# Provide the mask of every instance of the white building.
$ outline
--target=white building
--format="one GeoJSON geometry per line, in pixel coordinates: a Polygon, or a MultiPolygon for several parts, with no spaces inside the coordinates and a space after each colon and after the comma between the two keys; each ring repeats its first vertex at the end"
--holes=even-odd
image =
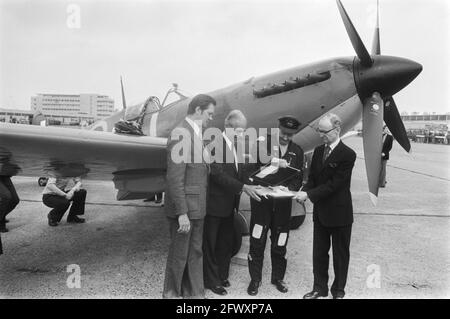
{"type": "Polygon", "coordinates": [[[56,118],[54,119],[61,118],[65,123],[69,120],[72,122],[79,122],[83,120],[97,120],[105,118],[111,115],[115,112],[114,107],[114,100],[108,96],[96,94],[81,94],[77,95],[61,94],[38,94],[35,96],[31,97],[31,108],[34,112],[38,111],[47,117],[56,118]]]}
{"type": "Polygon", "coordinates": [[[30,110],[8,109],[4,108],[0,108],[0,122],[13,123],[29,124],[34,113],[30,110]]]}

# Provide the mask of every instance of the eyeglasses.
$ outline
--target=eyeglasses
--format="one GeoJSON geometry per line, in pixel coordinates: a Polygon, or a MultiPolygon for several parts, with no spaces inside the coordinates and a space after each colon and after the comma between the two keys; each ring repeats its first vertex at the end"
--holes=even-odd
{"type": "Polygon", "coordinates": [[[318,128],[315,129],[317,133],[318,132],[320,134],[327,134],[334,130],[338,128],[339,127],[335,127],[331,129],[326,131],[321,130],[318,128]]]}

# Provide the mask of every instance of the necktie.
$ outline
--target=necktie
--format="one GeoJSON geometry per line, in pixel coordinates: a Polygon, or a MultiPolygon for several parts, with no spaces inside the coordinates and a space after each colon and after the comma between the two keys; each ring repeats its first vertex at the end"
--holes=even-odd
{"type": "Polygon", "coordinates": [[[210,164],[211,160],[210,154],[208,149],[207,146],[211,141],[209,140],[204,140],[202,145],[203,159],[206,164],[210,164]]]}
{"type": "Polygon", "coordinates": [[[322,163],[324,163],[328,157],[331,151],[331,149],[329,145],[326,145],[323,156],[323,160],[322,163]]]}
{"type": "Polygon", "coordinates": [[[238,142],[237,136],[235,136],[233,142],[235,143],[231,145],[231,147],[233,152],[234,160],[237,173],[238,171],[239,173],[239,161],[237,156],[237,152],[238,142]]]}

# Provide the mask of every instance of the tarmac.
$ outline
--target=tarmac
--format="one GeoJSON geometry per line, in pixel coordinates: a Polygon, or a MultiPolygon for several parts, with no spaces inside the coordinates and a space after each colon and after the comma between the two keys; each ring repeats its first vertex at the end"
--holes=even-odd
{"type": "MultiPolygon", "coordinates": [[[[84,185],[88,192],[86,210],[87,223],[78,225],[68,224],[64,221],[57,227],[48,227],[46,215],[49,209],[41,203],[42,188],[37,185],[37,177],[18,177],[12,178],[22,202],[9,216],[8,233],[2,234],[4,254],[0,256],[0,298],[161,298],[169,237],[168,226],[163,209],[152,207],[142,201],[116,202],[113,182],[84,181],[84,185]],[[72,264],[80,271],[79,288],[73,286],[72,264]]],[[[450,298],[450,146],[412,143],[412,154],[406,154],[395,141],[387,171],[387,187],[380,190],[378,206],[374,208],[369,199],[362,148],[362,138],[353,136],[344,142],[358,153],[352,179],[352,190],[355,219],[352,233],[350,265],[345,298],[450,298]]],[[[269,242],[267,245],[262,285],[256,298],[300,298],[312,289],[312,214],[308,213],[304,224],[297,230],[291,232],[288,245],[288,265],[285,279],[290,291],[285,294],[278,292],[270,282],[270,267],[269,242]]],[[[252,298],[245,293],[250,279],[247,266],[232,264],[227,298],[252,298]]],[[[207,289],[206,298],[219,298],[207,289]]],[[[333,279],[333,272],[330,259],[330,286],[333,279]]],[[[309,203],[308,211],[313,209],[309,203]]]]}

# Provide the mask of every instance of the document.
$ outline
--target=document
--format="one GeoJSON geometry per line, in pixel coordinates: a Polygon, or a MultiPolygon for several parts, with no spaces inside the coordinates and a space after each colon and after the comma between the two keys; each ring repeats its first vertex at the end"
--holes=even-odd
{"type": "Polygon", "coordinates": [[[272,162],[265,165],[255,172],[251,174],[249,178],[253,183],[265,186],[277,186],[282,184],[294,178],[298,178],[301,173],[301,170],[289,166],[285,167],[280,167],[275,163],[272,162]]]}
{"type": "Polygon", "coordinates": [[[271,174],[273,174],[277,172],[278,171],[278,167],[273,165],[269,165],[269,166],[264,167],[260,172],[255,175],[255,177],[262,179],[271,174]]]}
{"type": "Polygon", "coordinates": [[[295,192],[288,190],[283,190],[279,187],[267,187],[261,186],[257,188],[261,196],[265,197],[282,198],[291,198],[295,196],[295,192]]]}

